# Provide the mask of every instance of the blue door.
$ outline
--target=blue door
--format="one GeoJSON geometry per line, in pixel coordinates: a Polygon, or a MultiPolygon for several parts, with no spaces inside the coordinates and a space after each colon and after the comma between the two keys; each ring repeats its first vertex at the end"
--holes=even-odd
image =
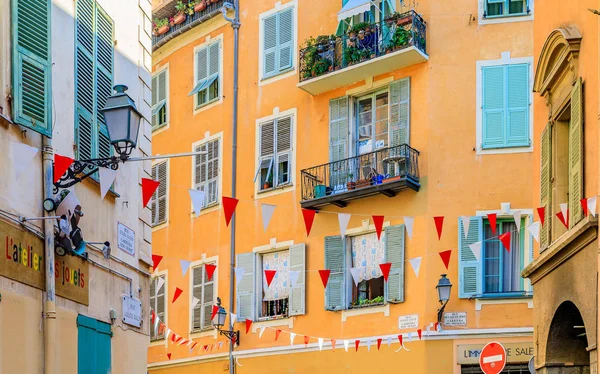
{"type": "Polygon", "coordinates": [[[110,324],[105,323],[79,314],[77,319],[78,333],[78,374],[106,374],[110,373],[111,367],[111,341],[112,333],[110,324]]]}

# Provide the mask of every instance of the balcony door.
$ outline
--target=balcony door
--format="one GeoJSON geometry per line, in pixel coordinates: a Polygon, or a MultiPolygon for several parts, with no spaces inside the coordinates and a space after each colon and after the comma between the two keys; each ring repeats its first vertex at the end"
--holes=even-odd
{"type": "Polygon", "coordinates": [[[357,100],[356,129],[356,155],[363,155],[388,146],[390,142],[388,128],[388,105],[389,99],[387,90],[374,93],[361,97],[357,100]]]}

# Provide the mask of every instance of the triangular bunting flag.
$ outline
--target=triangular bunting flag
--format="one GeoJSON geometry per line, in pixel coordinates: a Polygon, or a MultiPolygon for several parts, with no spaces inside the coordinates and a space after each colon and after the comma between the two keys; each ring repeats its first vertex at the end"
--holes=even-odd
{"type": "Polygon", "coordinates": [[[250,319],[246,319],[245,322],[246,329],[246,333],[247,335],[249,331],[252,324],[252,320],[250,319]]]}
{"type": "Polygon", "coordinates": [[[267,231],[267,228],[270,222],[276,207],[275,205],[265,204],[261,204],[262,215],[263,229],[265,231],[267,231]]]}
{"type": "Polygon", "coordinates": [[[324,340],[324,338],[317,338],[318,342],[318,344],[320,351],[322,351],[324,340]]]}
{"type": "Polygon", "coordinates": [[[417,278],[418,278],[419,274],[420,267],[421,263],[421,257],[417,257],[417,258],[410,259],[409,261],[417,278]]]}
{"type": "Polygon", "coordinates": [[[568,203],[562,203],[560,204],[559,204],[561,212],[562,212],[563,217],[567,217],[568,203]]]}
{"type": "Polygon", "coordinates": [[[403,337],[401,333],[400,335],[398,335],[399,344],[402,346],[403,346],[403,337]]]}
{"type": "Polygon", "coordinates": [[[223,209],[227,226],[228,226],[235,211],[236,207],[238,203],[238,199],[233,198],[224,196],[223,198],[222,196],[223,209]]]}
{"type": "Polygon", "coordinates": [[[330,274],[331,270],[319,270],[319,274],[321,278],[323,285],[326,289],[328,281],[330,274]]]}
{"type": "Polygon", "coordinates": [[[153,269],[156,270],[156,269],[159,265],[159,264],[163,258],[163,256],[153,254],[152,257],[153,265],[153,269]]]}
{"type": "Polygon", "coordinates": [[[302,209],[302,212],[306,229],[307,235],[308,236],[309,236],[311,231],[315,216],[316,210],[302,209]]]}
{"type": "Polygon", "coordinates": [[[190,261],[184,260],[180,260],[180,265],[182,273],[182,277],[186,277],[185,276],[188,270],[191,263],[190,261]]]}
{"type": "Polygon", "coordinates": [[[360,344],[360,340],[358,339],[356,340],[355,341],[355,351],[358,351],[358,348],[360,344]]]}
{"type": "Polygon", "coordinates": [[[296,335],[296,333],[290,333],[290,345],[293,345],[294,344],[294,340],[296,335]]]}
{"type": "Polygon", "coordinates": [[[581,204],[584,216],[585,217],[587,217],[589,215],[587,202],[587,198],[584,198],[580,200],[580,204],[581,204]]]}
{"type": "Polygon", "coordinates": [[[32,164],[35,157],[38,153],[39,149],[20,142],[15,142],[11,141],[10,144],[12,159],[11,161],[15,172],[15,176],[18,177],[26,170],[30,170],[32,164]]]}
{"type": "Polygon", "coordinates": [[[349,340],[343,340],[344,347],[346,352],[348,352],[349,342],[349,340]]]}
{"type": "Polygon", "coordinates": [[[204,205],[205,195],[204,191],[197,190],[193,189],[189,189],[189,194],[191,199],[194,212],[197,216],[199,216],[204,205]]]}
{"type": "Polygon", "coordinates": [[[282,330],[278,329],[276,331],[275,337],[275,341],[277,341],[280,335],[282,330]]]}
{"type": "Polygon", "coordinates": [[[391,345],[392,338],[390,337],[387,338],[387,344],[389,348],[391,345]]]}
{"type": "Polygon", "coordinates": [[[438,236],[438,240],[441,240],[441,237],[443,226],[444,217],[442,216],[437,216],[432,218],[434,218],[435,225],[438,236]]]}
{"type": "Polygon", "coordinates": [[[236,285],[239,285],[245,273],[245,269],[243,268],[236,268],[238,267],[234,268],[234,269],[236,281],[236,285]]]}
{"type": "Polygon", "coordinates": [[[490,213],[487,215],[488,219],[490,228],[491,226],[492,231],[492,235],[496,236],[496,230],[497,226],[496,221],[497,223],[497,214],[495,213],[490,213]]]}
{"type": "Polygon", "coordinates": [[[216,269],[216,265],[212,264],[206,264],[204,265],[206,274],[208,281],[211,281],[214,273],[216,269]]]}
{"type": "Polygon", "coordinates": [[[74,162],[74,159],[56,154],[54,154],[54,178],[53,182],[55,183],[59,181],[60,179],[74,162]]]}
{"type": "Polygon", "coordinates": [[[264,270],[265,277],[268,287],[272,282],[273,278],[274,278],[277,271],[275,270],[264,270]]]}
{"type": "Polygon", "coordinates": [[[556,216],[563,225],[568,229],[568,209],[566,215],[565,214],[564,215],[562,211],[557,213],[556,216]]]}
{"type": "Polygon", "coordinates": [[[173,303],[178,299],[181,294],[182,294],[183,290],[179,289],[181,288],[176,287],[174,294],[174,296],[172,302],[173,303]]]}
{"type": "Polygon", "coordinates": [[[382,342],[382,338],[378,338],[377,341],[377,349],[380,350],[380,347],[382,342]]]}
{"type": "Polygon", "coordinates": [[[346,213],[338,213],[338,219],[340,230],[340,234],[342,237],[342,239],[345,238],[345,235],[351,215],[346,213]]]}
{"type": "Polygon", "coordinates": [[[439,255],[443,262],[446,268],[447,269],[448,269],[452,250],[448,250],[440,252],[439,251],[439,255]]]}
{"type": "Polygon", "coordinates": [[[587,199],[587,205],[589,213],[594,217],[596,216],[596,211],[597,197],[595,196],[587,199]]]}
{"type": "Polygon", "coordinates": [[[374,215],[372,217],[376,231],[378,240],[381,240],[381,233],[383,228],[384,216],[374,215]]]}
{"type": "Polygon", "coordinates": [[[417,333],[420,341],[422,338],[422,330],[420,329],[419,330],[418,328],[417,333]]]}
{"type": "MultiPolygon", "coordinates": [[[[76,195],[74,191],[65,190],[69,192],[61,201],[56,209],[56,216],[60,216],[65,215],[69,220],[74,213],[77,206],[81,204],[76,195]]],[[[70,232],[69,230],[66,234],[68,235],[70,232]]],[[[67,223],[67,230],[69,225],[67,223]]]]}
{"type": "Polygon", "coordinates": [[[477,261],[479,261],[481,253],[482,243],[483,242],[475,242],[475,243],[468,245],[477,261]]]}
{"type": "Polygon", "coordinates": [[[262,336],[266,328],[265,326],[261,326],[259,334],[259,338],[262,338],[262,336]]]}
{"type": "MultiPolygon", "coordinates": [[[[193,297],[192,304],[192,309],[196,309],[194,308],[200,303],[200,299],[199,299],[195,297],[193,297]]],[[[210,319],[212,320],[214,317],[214,316],[210,319]]]]}
{"type": "Polygon", "coordinates": [[[358,284],[360,283],[361,279],[360,275],[362,268],[356,267],[351,267],[350,270],[352,276],[355,284],[358,288],[358,284]]]}
{"type": "Polygon", "coordinates": [[[471,217],[469,216],[461,216],[461,220],[463,227],[463,232],[465,239],[468,235],[470,225],[471,217]]]}
{"type": "Polygon", "coordinates": [[[171,353],[167,353],[168,360],[171,360],[171,353]]]}
{"type": "Polygon", "coordinates": [[[544,225],[545,215],[545,207],[539,207],[535,210],[537,210],[538,216],[542,226],[544,225]]]}
{"type": "Polygon", "coordinates": [[[215,305],[212,306],[211,321],[215,318],[215,317],[219,310],[220,309],[219,306],[215,305]]]}
{"type": "Polygon", "coordinates": [[[237,319],[237,315],[233,313],[230,313],[230,318],[232,326],[234,323],[235,325],[235,323],[237,319]]]}
{"type": "Polygon", "coordinates": [[[370,351],[370,349],[372,342],[369,338],[367,341],[367,346],[369,353],[370,351]]]}
{"type": "Polygon", "coordinates": [[[309,338],[311,337],[304,335],[304,340],[303,338],[305,346],[307,346],[309,342],[309,338]]]}
{"type": "Polygon", "coordinates": [[[300,273],[299,271],[289,271],[288,273],[288,277],[290,284],[291,288],[293,288],[295,287],[299,277],[300,273]]]}
{"type": "Polygon", "coordinates": [[[171,335],[171,330],[167,328],[166,334],[165,336],[165,340],[168,340],[169,338],[170,333],[171,335]]]}
{"type": "Polygon", "coordinates": [[[116,178],[117,172],[118,171],[103,167],[98,167],[100,185],[101,199],[103,200],[113,183],[116,178]]]}
{"type": "Polygon", "coordinates": [[[142,202],[143,208],[147,208],[146,207],[152,196],[161,183],[147,178],[142,178],[141,189],[142,187],[142,202]]]}
{"type": "Polygon", "coordinates": [[[505,233],[500,235],[498,238],[501,242],[507,251],[510,252],[511,242],[511,232],[509,231],[505,233]]]}
{"type": "Polygon", "coordinates": [[[517,228],[517,230],[520,234],[521,222],[521,211],[515,211],[513,214],[515,224],[517,228]]]}
{"type": "Polygon", "coordinates": [[[539,221],[533,223],[528,226],[527,227],[528,230],[532,237],[534,237],[537,242],[539,243],[540,226],[540,222],[539,221]]]}
{"type": "Polygon", "coordinates": [[[157,283],[155,289],[155,295],[154,295],[155,297],[162,288],[165,282],[165,281],[164,277],[158,277],[157,279],[157,283]]]}
{"type": "Polygon", "coordinates": [[[435,322],[434,326],[434,330],[437,331],[438,331],[438,329],[440,325],[440,324],[439,322],[435,322]]]}
{"type": "Polygon", "coordinates": [[[411,239],[412,240],[413,227],[414,223],[414,217],[412,217],[404,216],[403,218],[407,234],[410,240],[411,239]]]}
{"type": "Polygon", "coordinates": [[[388,281],[388,278],[392,263],[383,263],[379,265],[385,281],[388,281]]]}

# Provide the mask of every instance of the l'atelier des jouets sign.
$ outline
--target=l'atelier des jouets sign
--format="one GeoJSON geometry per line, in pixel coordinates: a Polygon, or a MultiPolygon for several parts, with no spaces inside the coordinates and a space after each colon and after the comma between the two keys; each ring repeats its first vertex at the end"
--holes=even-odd
{"type": "MultiPolygon", "coordinates": [[[[521,363],[527,363],[534,354],[533,342],[523,342],[521,343],[503,343],[506,353],[507,362],[512,363],[520,362],[521,363]]],[[[479,357],[485,344],[469,344],[467,345],[457,345],[457,364],[479,364],[479,357]]]]}
{"type": "MultiPolygon", "coordinates": [[[[40,289],[45,290],[45,270],[44,245],[42,240],[30,233],[0,221],[0,245],[4,246],[0,262],[0,275],[4,276],[40,289]]],[[[89,266],[87,262],[80,258],[68,255],[63,257],[55,257],[55,268],[56,294],[84,305],[88,305],[89,299],[88,272],[89,266]]]]}

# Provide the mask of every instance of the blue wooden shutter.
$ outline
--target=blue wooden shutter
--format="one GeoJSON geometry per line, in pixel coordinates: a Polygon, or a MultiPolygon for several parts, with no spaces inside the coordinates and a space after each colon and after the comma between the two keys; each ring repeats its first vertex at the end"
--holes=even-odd
{"type": "Polygon", "coordinates": [[[405,234],[405,226],[403,225],[391,226],[385,228],[385,250],[386,262],[390,262],[392,264],[388,279],[385,285],[386,289],[386,300],[391,303],[400,303],[404,301],[404,288],[405,234]]]}
{"type": "Polygon", "coordinates": [[[112,153],[107,127],[103,116],[100,110],[105,107],[107,98],[112,94],[113,78],[113,22],[102,10],[99,6],[96,6],[95,19],[96,30],[95,39],[95,43],[96,81],[96,101],[95,106],[96,128],[98,134],[97,157],[110,157],[112,153]]]}
{"type": "Polygon", "coordinates": [[[305,302],[306,294],[306,283],[305,266],[306,262],[305,249],[305,244],[302,243],[291,246],[289,250],[290,252],[290,271],[299,271],[299,275],[295,287],[291,288],[290,293],[289,312],[290,316],[297,315],[303,315],[307,312],[305,310],[306,300],[305,302]]]}
{"type": "Polygon", "coordinates": [[[331,272],[325,292],[325,310],[340,310],[345,309],[346,305],[345,299],[346,297],[346,271],[345,240],[338,236],[333,236],[329,237],[325,237],[325,269],[330,270],[331,272]]]}
{"type": "Polygon", "coordinates": [[[111,372],[111,340],[112,334],[110,325],[82,315],[78,315],[77,319],[78,335],[78,374],[107,374],[111,372]]]}
{"type": "Polygon", "coordinates": [[[482,109],[483,113],[482,148],[484,149],[504,147],[504,137],[505,93],[505,70],[504,66],[494,66],[492,67],[484,67],[482,71],[483,79],[483,90],[482,109]]]}
{"type": "Polygon", "coordinates": [[[12,0],[13,28],[13,57],[14,121],[19,124],[42,134],[48,137],[52,137],[51,94],[51,51],[50,46],[51,0],[12,0]]]}
{"type": "Polygon", "coordinates": [[[254,279],[255,267],[255,254],[251,252],[252,253],[237,254],[236,267],[245,269],[244,275],[243,275],[241,280],[236,280],[237,284],[236,294],[237,296],[236,309],[239,321],[242,322],[247,319],[254,320],[254,304],[255,300],[254,295],[255,277],[254,279]]]}
{"type": "Polygon", "coordinates": [[[278,14],[276,14],[263,19],[263,26],[264,27],[263,34],[263,78],[267,78],[276,74],[278,70],[277,69],[279,65],[278,58],[277,38],[278,18],[278,14]]]}
{"type": "Polygon", "coordinates": [[[529,98],[530,94],[529,87],[529,64],[516,64],[507,66],[507,110],[506,117],[507,121],[506,136],[506,141],[505,145],[509,147],[530,146],[529,133],[529,98]]]}
{"type": "Polygon", "coordinates": [[[292,67],[292,60],[294,32],[293,19],[293,7],[283,11],[278,14],[278,50],[279,58],[278,71],[280,72],[292,67]]]}
{"type": "MultiPolygon", "coordinates": [[[[481,293],[481,262],[477,260],[469,246],[474,243],[483,241],[483,221],[481,216],[476,217],[471,217],[468,234],[465,238],[463,223],[459,217],[458,243],[459,259],[459,298],[469,298],[481,293]]],[[[484,256],[482,252],[480,259],[484,256]]]]}

